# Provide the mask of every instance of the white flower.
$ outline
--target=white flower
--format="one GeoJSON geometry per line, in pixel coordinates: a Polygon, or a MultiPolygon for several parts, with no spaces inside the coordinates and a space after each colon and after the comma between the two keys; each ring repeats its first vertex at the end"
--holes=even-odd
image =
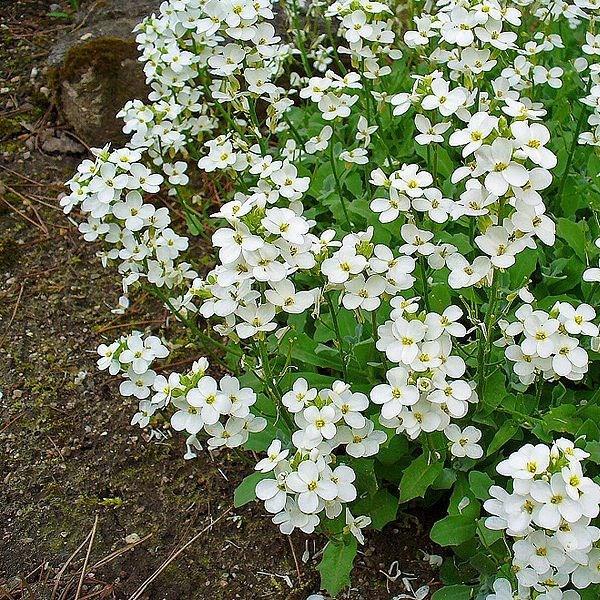
{"type": "Polygon", "coordinates": [[[379,384],[372,389],[370,395],[372,402],[382,405],[381,410],[381,415],[386,419],[391,419],[398,416],[402,411],[404,407],[413,405],[417,403],[419,399],[419,393],[416,387],[408,384],[408,372],[406,368],[402,366],[398,366],[389,370],[386,374],[387,384],[379,384]]]}
{"type": "Polygon", "coordinates": [[[223,228],[216,231],[212,237],[212,244],[220,248],[219,257],[222,263],[233,263],[243,252],[250,252],[255,251],[263,246],[264,242],[260,237],[252,234],[246,225],[242,223],[238,223],[235,229],[223,228]]]}
{"type": "Polygon", "coordinates": [[[435,78],[431,84],[431,93],[423,98],[421,105],[425,110],[438,110],[442,116],[446,117],[455,113],[461,105],[465,102],[466,98],[465,92],[461,88],[457,88],[450,90],[448,82],[441,78],[435,78]]]}
{"type": "Polygon", "coordinates": [[[481,438],[481,431],[471,425],[462,430],[456,424],[452,424],[445,428],[444,433],[448,440],[453,442],[450,449],[453,456],[461,458],[466,456],[473,459],[480,459],[483,455],[483,448],[477,443],[481,438]]]}
{"type": "Polygon", "coordinates": [[[179,409],[171,417],[171,425],[175,431],[185,431],[193,435],[197,434],[204,426],[204,421],[199,410],[195,407],[190,405],[184,398],[175,398],[172,403],[179,409]]]}
{"type": "Polygon", "coordinates": [[[379,275],[372,275],[366,281],[362,274],[351,279],[344,284],[345,293],[343,295],[342,302],[345,308],[351,310],[362,309],[369,312],[377,309],[381,302],[379,296],[383,293],[387,286],[386,280],[379,275]]]}
{"type": "Polygon", "coordinates": [[[494,581],[493,588],[494,593],[487,596],[485,600],[513,600],[514,598],[512,587],[510,582],[505,579],[501,578],[494,581]]]}
{"type": "Polygon", "coordinates": [[[150,394],[150,389],[157,374],[152,370],[148,370],[140,374],[135,373],[132,369],[127,372],[127,379],[122,382],[119,387],[119,393],[124,396],[134,396],[140,400],[148,398],[150,394]]]}
{"type": "Polygon", "coordinates": [[[315,302],[315,293],[311,291],[302,291],[296,292],[294,285],[291,280],[286,279],[271,284],[274,289],[265,291],[265,296],[270,303],[281,308],[286,312],[292,314],[300,314],[309,308],[315,302]]]}
{"type": "Polygon", "coordinates": [[[576,523],[583,515],[582,507],[578,501],[571,498],[567,490],[566,485],[561,474],[557,473],[552,476],[549,482],[541,480],[537,480],[533,482],[530,488],[530,493],[533,499],[543,505],[539,509],[535,511],[533,516],[534,522],[544,529],[549,529],[556,530],[559,526],[562,518],[569,523],[576,523]]]}
{"type": "Polygon", "coordinates": [[[362,148],[354,148],[356,149],[341,152],[339,158],[344,161],[348,163],[352,163],[356,164],[363,165],[368,163],[368,153],[366,149],[362,148]]]}
{"type": "Polygon", "coordinates": [[[282,402],[287,409],[292,413],[296,413],[304,409],[306,405],[314,400],[317,395],[317,390],[313,388],[310,388],[305,378],[299,378],[294,382],[292,390],[283,395],[282,402]]]}
{"type": "Polygon", "coordinates": [[[342,24],[346,29],[344,36],[348,42],[353,43],[357,42],[362,38],[369,38],[373,32],[372,26],[367,23],[367,15],[361,10],[356,10],[345,16],[342,22],[342,24]]]}
{"type": "Polygon", "coordinates": [[[274,479],[264,479],[258,482],[255,489],[256,496],[265,503],[265,509],[271,513],[278,513],[285,507],[288,496],[285,480],[285,473],[281,473],[274,479]]]}
{"type": "Polygon", "coordinates": [[[591,322],[596,318],[596,312],[593,307],[587,304],[580,304],[576,309],[566,301],[559,304],[559,314],[558,319],[562,324],[568,333],[575,335],[598,336],[598,327],[591,322]]]}
{"type": "Polygon", "coordinates": [[[511,124],[511,131],[515,138],[515,146],[518,150],[518,154],[528,158],[537,165],[547,169],[551,169],[555,167],[557,163],[556,156],[548,149],[544,146],[550,141],[550,134],[548,130],[544,125],[537,123],[528,124],[524,121],[518,121],[511,124]]]}
{"type": "Polygon", "coordinates": [[[302,416],[306,422],[305,433],[310,440],[316,440],[318,444],[322,439],[330,439],[334,437],[336,433],[336,428],[335,424],[339,418],[334,407],[329,405],[319,408],[316,406],[310,406],[304,409],[302,416]]]}
{"type": "Polygon", "coordinates": [[[277,439],[272,441],[267,451],[267,457],[259,461],[255,467],[255,470],[265,473],[269,472],[275,469],[280,463],[286,459],[289,454],[289,449],[282,450],[282,444],[280,440],[277,439]]]}
{"type": "Polygon", "coordinates": [[[367,119],[362,115],[359,118],[357,125],[356,139],[362,143],[366,147],[370,144],[371,140],[371,134],[378,130],[378,126],[369,126],[367,119]]]}
{"type": "Polygon", "coordinates": [[[491,264],[490,259],[484,256],[480,256],[475,259],[472,264],[463,256],[457,252],[447,258],[447,265],[450,270],[448,281],[449,285],[454,289],[470,287],[486,278],[491,269],[491,264]]]}
{"type": "Polygon", "coordinates": [[[186,398],[187,402],[193,407],[200,408],[200,413],[202,418],[207,425],[211,425],[216,423],[221,415],[227,414],[230,410],[232,404],[230,399],[226,396],[218,391],[216,380],[208,375],[200,379],[194,388],[188,391],[186,398]]]}
{"type": "Polygon", "coordinates": [[[395,188],[389,188],[389,198],[375,198],[370,204],[370,209],[374,212],[379,213],[379,220],[383,223],[388,223],[397,219],[401,212],[406,212],[410,210],[410,200],[406,195],[402,194],[395,188]]]}
{"type": "Polygon", "coordinates": [[[481,147],[485,140],[496,126],[498,121],[497,117],[492,116],[485,112],[478,112],[471,117],[465,129],[454,131],[449,138],[449,144],[452,146],[464,146],[461,156],[465,157],[471,154],[481,147]]]}
{"type": "Polygon", "coordinates": [[[310,184],[310,177],[298,177],[296,167],[292,164],[285,161],[280,169],[271,174],[271,179],[278,188],[279,193],[285,198],[292,199],[297,199],[301,194],[307,190],[310,184]]]}
{"type": "Polygon", "coordinates": [[[371,518],[367,516],[359,516],[355,518],[352,514],[349,509],[346,509],[345,516],[345,520],[346,524],[345,529],[355,537],[360,544],[364,544],[364,536],[362,532],[362,529],[369,526],[371,523],[371,518]]]}
{"type": "Polygon", "coordinates": [[[521,345],[523,352],[529,355],[537,354],[542,358],[547,358],[552,354],[556,346],[556,342],[553,336],[558,330],[560,324],[558,320],[550,318],[548,314],[542,311],[534,311],[524,319],[523,325],[526,336],[521,345]]]}
{"type": "Polygon", "coordinates": [[[311,138],[305,143],[305,151],[309,154],[313,154],[318,151],[322,151],[326,149],[331,138],[333,133],[333,129],[329,125],[325,125],[321,131],[318,135],[311,138]]]}
{"type": "Polygon", "coordinates": [[[430,120],[423,115],[417,114],[415,117],[415,126],[421,134],[415,135],[415,141],[421,145],[427,145],[431,143],[440,143],[444,141],[443,134],[448,130],[451,125],[449,122],[443,122],[432,125],[430,120]]]}
{"type": "Polygon", "coordinates": [[[338,251],[330,258],[324,260],[321,266],[321,270],[331,283],[343,283],[347,281],[351,275],[357,275],[365,268],[367,261],[365,257],[361,255],[357,255],[355,249],[350,247],[344,247],[338,251]]]}
{"type": "Polygon", "coordinates": [[[508,233],[504,227],[498,226],[493,226],[488,228],[484,235],[476,236],[475,241],[476,245],[484,252],[490,256],[490,261],[495,267],[505,269],[511,267],[515,262],[515,256],[517,252],[517,247],[510,241],[508,233]]]}
{"type": "Polygon", "coordinates": [[[351,456],[357,458],[373,456],[379,452],[380,445],[384,443],[387,439],[385,432],[378,430],[374,430],[374,423],[370,420],[366,420],[366,424],[361,428],[357,429],[353,428],[349,430],[348,438],[352,441],[346,444],[346,453],[351,456]]]}
{"type": "Polygon", "coordinates": [[[314,462],[310,460],[306,460],[301,462],[296,471],[289,474],[286,479],[286,484],[290,490],[298,494],[298,506],[302,512],[309,514],[318,512],[320,502],[335,499],[337,495],[337,486],[329,479],[324,477],[323,470],[314,462]]]}
{"type": "Polygon", "coordinates": [[[475,153],[478,164],[488,172],[485,178],[485,187],[491,193],[499,197],[505,195],[510,186],[521,187],[527,183],[529,178],[527,170],[520,164],[512,160],[513,150],[513,143],[507,139],[500,137],[494,140],[491,145],[483,145],[475,153]]]}
{"type": "Polygon", "coordinates": [[[350,115],[352,105],[357,101],[359,97],[358,95],[350,96],[346,94],[343,94],[339,97],[329,93],[322,96],[318,103],[319,110],[322,112],[323,119],[328,121],[336,119],[338,117],[344,118],[350,115]]]}
{"type": "Polygon", "coordinates": [[[305,234],[309,231],[309,224],[304,218],[296,215],[294,211],[288,208],[271,208],[266,211],[265,217],[261,221],[264,228],[271,233],[279,236],[293,244],[303,244],[305,234]]]}
{"type": "Polygon", "coordinates": [[[545,444],[538,444],[534,446],[530,444],[526,444],[517,452],[512,453],[509,458],[499,463],[497,469],[498,473],[517,479],[530,480],[546,471],[550,462],[550,450],[545,444]]]}
{"type": "Polygon", "coordinates": [[[539,84],[547,83],[552,88],[557,89],[562,87],[562,82],[561,78],[564,72],[561,67],[553,67],[548,69],[542,65],[536,65],[533,69],[533,79],[534,83],[539,84]]]}
{"type": "Polygon", "coordinates": [[[278,326],[273,321],[275,314],[275,307],[269,303],[258,306],[251,305],[238,309],[238,314],[244,321],[236,325],[236,332],[240,338],[245,339],[252,337],[259,332],[266,332],[273,331],[278,326]]]}

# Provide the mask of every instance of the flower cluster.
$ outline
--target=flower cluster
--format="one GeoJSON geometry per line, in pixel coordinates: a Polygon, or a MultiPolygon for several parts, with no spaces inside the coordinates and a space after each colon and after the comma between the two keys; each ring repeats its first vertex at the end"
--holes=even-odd
{"type": "MultiPolygon", "coordinates": [[[[588,116],[587,120],[590,130],[580,133],[578,140],[579,144],[595,146],[600,146],[600,63],[588,63],[588,58],[581,57],[575,61],[575,66],[578,72],[583,74],[587,69],[587,95],[580,101],[585,105],[593,109],[592,113],[588,116]]],[[[582,47],[583,52],[593,60],[600,55],[600,38],[590,30],[586,34],[586,42],[582,47]]]]}
{"type": "MultiPolygon", "coordinates": [[[[173,169],[180,171],[186,163],[181,162],[171,163],[176,153],[198,159],[201,153],[196,140],[209,135],[218,127],[219,120],[227,120],[235,140],[229,144],[244,143],[240,135],[245,132],[260,137],[255,118],[249,127],[250,112],[255,111],[257,98],[261,98],[268,102],[267,125],[274,132],[282,116],[292,103],[285,90],[273,83],[291,50],[275,32],[275,28],[269,21],[273,19],[272,1],[242,2],[236,7],[230,3],[188,0],[175,3],[163,2],[159,14],[145,19],[137,28],[137,41],[145,64],[144,69],[151,91],[148,105],[138,100],[129,101],[118,115],[125,119],[124,131],[132,135],[131,146],[144,150],[158,164],[162,164],[166,175],[173,169]]],[[[236,161],[228,162],[235,153],[230,150],[228,158],[219,162],[230,167],[236,161]]],[[[209,149],[222,146],[216,141],[209,149]]],[[[181,184],[176,174],[174,185],[181,184]]]]}
{"type": "Polygon", "coordinates": [[[583,461],[590,455],[562,437],[550,447],[544,444],[526,445],[498,465],[499,474],[512,478],[512,492],[496,485],[490,488],[491,499],[486,501],[484,507],[493,516],[486,518],[486,527],[493,530],[504,530],[506,534],[516,539],[512,546],[513,557],[512,562],[519,587],[518,598],[528,598],[534,589],[538,598],[563,598],[576,599],[580,597],[574,590],[564,595],[562,591],[572,585],[579,590],[600,582],[600,551],[594,546],[600,538],[600,530],[591,524],[591,520],[597,517],[600,511],[600,486],[584,474],[583,461]]]}
{"type": "MultiPolygon", "coordinates": [[[[502,9],[500,4],[460,3],[449,2],[438,6],[436,14],[423,14],[415,19],[417,30],[405,33],[405,44],[422,52],[434,46],[426,60],[436,67],[427,75],[414,75],[413,91],[396,93],[389,98],[394,115],[402,116],[413,108],[415,125],[419,133],[414,141],[432,147],[435,154],[445,141],[444,134],[449,133],[447,144],[460,150],[465,163],[454,170],[450,178],[455,185],[464,181],[464,189],[457,200],[446,199],[434,188],[422,191],[420,186],[432,184],[426,172],[412,182],[418,197],[425,196],[413,209],[425,212],[434,223],[464,218],[477,219],[481,233],[474,238],[475,245],[484,254],[469,260],[457,252],[448,257],[449,283],[453,288],[468,287],[492,276],[492,269],[509,269],[523,250],[536,247],[536,238],[548,245],[554,244],[555,226],[548,216],[540,192],[548,188],[553,180],[550,172],[557,164],[556,156],[548,148],[550,133],[546,126],[539,122],[547,112],[540,103],[533,103],[521,94],[534,85],[559,85],[558,72],[533,65],[525,56],[551,50],[554,46],[550,40],[543,40],[516,54],[513,65],[498,71],[498,50],[507,54],[519,51],[516,33],[502,30],[505,25],[520,25],[521,13],[515,5],[502,9]],[[462,80],[466,85],[455,85],[462,80]]],[[[409,210],[411,204],[401,197],[398,203],[395,191],[390,200],[400,210],[409,210]]],[[[391,206],[386,215],[395,215],[391,206]]]]}
{"type": "Polygon", "coordinates": [[[71,192],[62,198],[60,202],[65,214],[78,207],[88,218],[78,226],[86,241],[100,240],[106,243],[106,250],[98,252],[103,264],[116,263],[123,278],[123,294],[119,303],[122,310],[129,305],[127,294],[130,285],[142,280],[157,287],[173,288],[197,276],[190,264],[179,260],[181,253],[188,248],[188,238],[178,235],[170,226],[171,218],[167,207],[156,208],[153,204],[144,201],[143,194],[155,194],[163,181],[162,175],[153,173],[140,162],[141,155],[139,151],[126,148],[111,151],[108,147],[94,150],[95,160],[84,160],[78,168],[77,173],[67,184],[71,192]]]}
{"type": "Polygon", "coordinates": [[[450,306],[441,314],[433,312],[419,314],[418,299],[407,299],[397,295],[391,302],[393,308],[389,320],[378,328],[377,349],[385,353],[387,359],[399,365],[389,370],[386,375],[387,383],[376,386],[371,390],[371,401],[381,406],[381,423],[415,440],[422,432],[444,431],[452,442],[451,451],[457,457],[481,458],[483,452],[477,443],[482,433],[473,427],[467,427],[463,433],[456,425],[450,425],[450,419],[461,419],[467,414],[469,405],[478,401],[474,386],[462,378],[466,372],[465,362],[460,356],[452,355],[454,338],[460,339],[466,335],[466,328],[459,322],[463,314],[458,306],[450,306]]]}
{"type": "Polygon", "coordinates": [[[226,375],[218,382],[206,373],[209,366],[208,360],[204,358],[195,361],[190,369],[184,373],[172,372],[168,377],[158,374],[151,367],[155,359],[166,358],[170,353],[157,336],[146,336],[136,331],[127,336],[123,336],[109,345],[101,344],[98,349],[98,367],[102,370],[108,369],[111,375],[120,375],[124,378],[118,391],[125,397],[133,396],[139,400],[138,412],[133,416],[132,424],[137,424],[142,428],[147,426],[155,412],[169,407],[174,409],[170,420],[172,429],[188,433],[186,458],[196,457],[195,451],[202,448],[199,438],[201,431],[207,438],[208,447],[212,449],[223,447],[234,448],[247,443],[250,433],[256,433],[266,428],[266,420],[251,413],[250,409],[256,402],[256,394],[249,388],[242,388],[237,378],[226,375]]]}
{"type": "Polygon", "coordinates": [[[511,323],[505,321],[499,322],[505,337],[498,341],[497,345],[506,345],[505,355],[513,363],[513,369],[522,384],[531,385],[539,374],[547,380],[563,377],[575,381],[581,380],[588,369],[588,353],[580,344],[579,336],[596,337],[599,332],[598,326],[592,322],[597,317],[594,308],[587,304],[582,304],[575,308],[568,302],[557,302],[549,313],[541,310],[536,310],[529,304],[524,304],[516,310],[515,316],[517,320],[511,323]]]}
{"type": "Polygon", "coordinates": [[[415,267],[415,260],[401,251],[400,256],[395,256],[392,250],[385,244],[372,244],[373,228],[367,231],[348,235],[344,237],[341,243],[335,243],[338,249],[322,261],[320,269],[331,289],[342,288],[342,302],[344,307],[350,310],[362,309],[368,312],[374,311],[381,305],[381,297],[385,294],[393,296],[399,292],[411,288],[415,280],[412,274],[415,267]]]}
{"type": "MultiPolygon", "coordinates": [[[[276,439],[267,450],[267,457],[258,462],[255,469],[263,473],[272,473],[276,477],[261,480],[256,487],[256,496],[264,501],[266,510],[275,515],[272,522],[279,524],[281,532],[289,534],[296,528],[310,534],[320,522],[319,514],[324,511],[327,518],[334,519],[342,513],[342,505],[356,500],[357,492],[353,483],[356,477],[353,469],[343,463],[343,458],[334,455],[334,450],[343,445],[347,454],[356,458],[374,456],[387,438],[385,432],[374,429],[374,423],[362,414],[370,405],[366,395],[350,391],[350,386],[337,380],[330,389],[319,390],[309,387],[306,379],[298,378],[291,389],[282,396],[282,403],[287,411],[294,415],[294,423],[299,429],[293,433],[291,441],[296,453],[290,458],[290,448],[282,449],[282,442],[276,439]],[[342,462],[337,466],[333,466],[338,461],[342,462]]],[[[362,542],[359,525],[349,529],[362,542]]],[[[363,516],[363,526],[368,524],[363,516]]]]}

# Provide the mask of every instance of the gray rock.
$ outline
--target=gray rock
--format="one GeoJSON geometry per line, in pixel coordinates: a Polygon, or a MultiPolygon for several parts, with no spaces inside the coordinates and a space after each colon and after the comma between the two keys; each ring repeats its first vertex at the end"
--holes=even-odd
{"type": "Polygon", "coordinates": [[[85,4],[76,17],[73,29],[68,31],[59,39],[51,50],[48,59],[49,66],[61,67],[68,52],[71,48],[91,39],[102,37],[116,37],[124,40],[134,41],[132,30],[143,18],[157,12],[162,0],[100,0],[100,2],[91,2],[91,9],[86,11],[85,4]]]}
{"type": "Polygon", "coordinates": [[[84,7],[80,12],[75,27],[57,42],[51,51],[48,60],[53,72],[54,90],[62,115],[78,136],[90,146],[102,146],[106,143],[123,144],[127,138],[122,132],[123,121],[116,118],[116,114],[128,100],[135,98],[145,99],[148,92],[141,64],[138,60],[139,55],[132,30],[144,17],[156,11],[160,4],[160,0],[102,0],[86,12],[84,7]]]}

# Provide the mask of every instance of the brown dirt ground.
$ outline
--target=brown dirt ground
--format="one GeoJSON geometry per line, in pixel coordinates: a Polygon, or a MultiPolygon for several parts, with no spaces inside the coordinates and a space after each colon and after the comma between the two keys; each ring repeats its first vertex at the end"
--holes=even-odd
{"type": "MultiPolygon", "coordinates": [[[[51,156],[36,148],[42,132],[64,130],[51,104],[39,92],[39,83],[29,81],[32,67],[42,68],[50,44],[70,23],[46,16],[50,2],[31,0],[1,0],[0,5],[0,223],[0,523],[0,598],[128,598],[165,560],[195,535],[202,532],[145,590],[141,598],[226,600],[263,598],[301,600],[319,588],[316,564],[325,540],[317,536],[284,538],[257,505],[230,510],[234,487],[249,470],[232,454],[220,453],[187,462],[182,459],[181,435],[158,442],[128,423],[135,406],[119,397],[113,378],[95,369],[95,346],[137,326],[163,330],[164,313],[142,297],[125,317],[117,317],[109,311],[119,295],[119,282],[112,272],[101,269],[91,245],[84,242],[57,206],[57,194],[81,157],[51,156]],[[124,540],[135,533],[141,541],[133,546],[124,540]],[[89,373],[79,384],[75,378],[81,370],[89,373]],[[305,563],[301,559],[306,548],[311,555],[305,563]]],[[[343,598],[378,600],[406,592],[401,579],[389,582],[381,572],[397,560],[403,573],[415,574],[414,587],[433,582],[436,575],[423,563],[421,550],[432,550],[423,524],[418,519],[404,518],[378,534],[370,534],[356,565],[352,589],[343,598]]]]}

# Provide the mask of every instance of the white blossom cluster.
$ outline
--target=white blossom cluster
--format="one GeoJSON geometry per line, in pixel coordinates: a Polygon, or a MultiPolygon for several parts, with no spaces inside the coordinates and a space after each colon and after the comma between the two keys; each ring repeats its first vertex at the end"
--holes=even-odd
{"type": "Polygon", "coordinates": [[[546,600],[577,600],[580,596],[571,586],[581,590],[600,582],[600,550],[595,546],[600,538],[600,530],[590,522],[600,513],[600,486],[584,474],[583,462],[590,454],[578,448],[569,440],[561,438],[550,447],[544,444],[526,445],[498,465],[497,472],[512,479],[512,492],[496,485],[490,488],[491,499],[484,503],[485,510],[493,516],[486,518],[486,527],[493,530],[502,530],[515,539],[512,548],[512,565],[518,581],[517,596],[507,595],[511,585],[505,580],[494,587],[496,593],[488,596],[486,600],[502,600],[515,597],[524,599],[539,598],[546,600]]]}
{"type": "MultiPolygon", "coordinates": [[[[387,438],[385,432],[374,429],[374,423],[362,414],[370,405],[366,395],[351,391],[350,386],[337,380],[330,389],[318,390],[310,387],[305,379],[298,378],[291,389],[283,395],[282,402],[286,410],[294,416],[294,423],[299,429],[292,434],[292,442],[295,450],[291,458],[289,447],[284,449],[280,440],[275,439],[267,450],[267,457],[260,460],[255,469],[263,473],[272,473],[274,477],[261,480],[256,487],[256,496],[264,502],[266,510],[274,515],[273,522],[279,526],[282,533],[289,534],[297,528],[306,533],[312,533],[320,521],[320,512],[331,520],[341,514],[343,505],[356,499],[357,493],[354,483],[356,476],[352,468],[343,463],[343,457],[337,457],[333,452],[342,445],[347,454],[356,458],[374,456],[387,438]]],[[[369,524],[370,518],[363,516],[354,519],[346,508],[346,525],[362,544],[361,528],[369,524]]]]}
{"type": "Polygon", "coordinates": [[[144,201],[143,194],[153,194],[158,192],[163,179],[162,175],[153,173],[141,163],[141,152],[127,148],[111,150],[107,147],[102,149],[94,149],[95,160],[83,160],[75,175],[67,184],[71,192],[59,201],[67,214],[77,206],[88,218],[78,226],[86,241],[100,240],[106,243],[106,248],[98,254],[104,266],[109,263],[118,263],[119,272],[123,278],[123,295],[119,302],[121,311],[129,306],[127,294],[129,286],[142,279],[157,287],[173,288],[197,275],[190,264],[179,260],[180,254],[188,248],[188,238],[179,235],[169,227],[171,218],[167,207],[156,208],[153,204],[144,201]]]}
{"type": "Polygon", "coordinates": [[[377,349],[383,352],[388,360],[398,365],[388,370],[386,375],[387,383],[375,386],[371,392],[371,401],[381,406],[380,423],[415,440],[422,432],[444,431],[451,443],[451,453],[457,457],[479,458],[484,454],[478,443],[482,433],[472,425],[462,430],[455,424],[450,424],[451,419],[461,419],[467,415],[469,404],[478,402],[474,384],[462,378],[466,372],[466,364],[460,356],[453,355],[453,338],[462,339],[468,331],[460,321],[463,314],[458,306],[450,306],[441,314],[433,312],[420,312],[417,298],[406,299],[398,295],[390,301],[393,308],[389,320],[378,328],[377,349]]]}
{"type": "MultiPolygon", "coordinates": [[[[375,92],[369,92],[365,102],[361,102],[358,92],[371,87],[373,81],[378,81],[391,73],[391,67],[384,62],[401,59],[402,51],[392,47],[396,37],[394,30],[396,25],[389,7],[384,3],[365,0],[353,1],[343,0],[328,4],[323,18],[337,18],[339,22],[338,34],[349,46],[339,45],[335,51],[336,66],[342,70],[342,75],[330,69],[322,76],[311,76],[299,93],[300,99],[309,99],[316,104],[324,122],[340,122],[349,117],[354,106],[360,106],[368,116],[373,111],[375,117],[382,97],[375,92]],[[349,55],[352,68],[357,70],[345,70],[339,55],[349,55]]],[[[367,148],[371,142],[371,135],[379,129],[379,125],[369,123],[369,117],[362,113],[358,120],[356,138],[359,143],[356,147],[343,150],[337,158],[349,164],[366,165],[369,161],[367,148]]],[[[333,142],[334,128],[326,124],[320,133],[306,142],[305,151],[310,154],[327,149],[333,142]]],[[[334,59],[329,58],[327,65],[334,59]]]]}
{"type": "Polygon", "coordinates": [[[219,249],[219,264],[204,278],[195,278],[187,295],[176,301],[186,311],[199,311],[204,318],[217,317],[224,319],[218,331],[224,335],[235,332],[242,340],[276,330],[275,314],[279,311],[295,314],[303,312],[313,305],[317,297],[314,290],[297,290],[290,276],[298,270],[314,268],[318,254],[332,242],[333,232],[326,232],[319,238],[309,232],[314,223],[303,216],[303,208],[300,198],[309,185],[309,177],[299,177],[293,164],[287,161],[273,161],[268,165],[260,165],[260,183],[248,194],[238,193],[233,200],[224,204],[214,216],[227,222],[228,226],[217,229],[212,236],[213,245],[219,249]],[[273,206],[279,199],[282,206],[273,206]]]}
{"type": "MultiPolygon", "coordinates": [[[[412,168],[413,174],[408,188],[413,194],[395,189],[396,173],[385,182],[390,188],[390,200],[385,204],[377,199],[372,205],[384,220],[396,218],[398,211],[416,210],[424,213],[435,223],[466,218],[477,220],[479,234],[474,237],[475,246],[483,254],[470,260],[455,250],[446,249],[446,264],[450,270],[449,284],[456,289],[492,280],[493,270],[510,268],[522,250],[536,247],[536,238],[548,245],[554,245],[555,225],[548,216],[540,193],[552,183],[551,171],[557,164],[556,156],[547,148],[550,138],[549,130],[540,122],[547,113],[541,103],[531,101],[528,93],[534,85],[560,86],[560,72],[534,64],[528,59],[562,45],[559,37],[538,34],[522,48],[517,45],[518,35],[509,29],[522,23],[520,9],[516,6],[501,7],[500,2],[466,2],[436,4],[433,14],[423,13],[414,19],[417,29],[406,33],[404,39],[408,46],[419,50],[433,69],[428,75],[414,75],[413,91],[394,94],[389,99],[395,115],[400,116],[412,109],[418,134],[414,140],[438,153],[437,146],[445,143],[461,150],[464,164],[455,169],[451,176],[453,184],[466,183],[458,199],[447,199],[431,184],[433,179],[428,172],[417,172],[415,165],[403,166],[401,172],[412,168]],[[497,57],[500,51],[507,66],[499,70],[497,57]]],[[[433,236],[428,232],[428,242],[433,236]]]]}
{"type": "MultiPolygon", "coordinates": [[[[281,72],[281,65],[291,53],[290,47],[282,42],[270,21],[274,18],[272,0],[225,2],[218,0],[181,0],[161,3],[159,14],[147,18],[136,28],[147,80],[152,89],[148,104],[135,100],[128,102],[119,114],[125,121],[124,132],[132,134],[131,146],[144,149],[158,164],[162,164],[166,175],[175,169],[175,186],[186,162],[171,163],[171,159],[177,154],[198,159],[202,153],[197,140],[210,135],[224,119],[228,122],[233,140],[224,145],[229,149],[228,157],[214,163],[230,166],[235,163],[235,154],[230,145],[244,145],[244,135],[261,136],[256,118],[256,100],[261,98],[268,103],[266,122],[271,131],[276,130],[282,116],[292,104],[285,89],[272,83],[281,72]]],[[[222,143],[209,139],[206,143],[213,156],[222,143]]]]}
{"type": "Polygon", "coordinates": [[[226,375],[218,382],[206,373],[210,364],[205,357],[196,361],[186,373],[172,372],[167,378],[151,368],[154,359],[163,359],[169,355],[169,349],[154,335],[144,336],[141,332],[135,331],[107,345],[103,344],[98,347],[98,367],[102,370],[108,370],[111,375],[121,375],[123,379],[118,391],[125,397],[132,396],[139,400],[138,412],[133,416],[132,423],[144,428],[157,410],[172,408],[171,427],[176,431],[188,433],[186,458],[194,458],[197,450],[201,450],[202,433],[210,450],[222,447],[234,448],[247,443],[250,434],[262,431],[266,426],[266,420],[251,413],[250,409],[256,402],[256,395],[251,388],[243,388],[236,377],[226,375]]]}
{"type": "Polygon", "coordinates": [[[373,235],[373,228],[369,228],[367,231],[346,235],[333,253],[322,261],[320,270],[327,280],[329,289],[342,289],[342,305],[349,310],[361,309],[370,313],[378,308],[384,295],[393,296],[400,291],[410,289],[415,280],[412,274],[415,267],[415,260],[400,249],[400,256],[395,256],[391,248],[383,244],[373,244],[371,240],[373,235]]]}
{"type": "Polygon", "coordinates": [[[600,146],[600,63],[596,62],[590,62],[596,60],[600,53],[600,35],[594,34],[592,30],[586,32],[586,42],[582,47],[583,53],[590,57],[589,61],[586,57],[581,57],[575,60],[575,66],[578,72],[582,74],[588,71],[587,78],[587,95],[580,100],[583,104],[593,109],[587,120],[590,130],[580,133],[578,140],[579,144],[595,146],[600,146]]]}
{"type": "Polygon", "coordinates": [[[499,323],[505,338],[498,340],[497,345],[506,345],[505,355],[513,364],[513,369],[522,384],[529,385],[540,375],[546,380],[552,380],[564,377],[573,381],[580,381],[588,370],[589,357],[587,352],[580,344],[580,336],[592,338],[598,336],[599,328],[592,322],[596,317],[596,310],[588,304],[582,304],[575,308],[567,302],[557,302],[549,313],[541,310],[536,310],[529,304],[524,304],[517,309],[514,322],[503,321],[499,323]]]}

